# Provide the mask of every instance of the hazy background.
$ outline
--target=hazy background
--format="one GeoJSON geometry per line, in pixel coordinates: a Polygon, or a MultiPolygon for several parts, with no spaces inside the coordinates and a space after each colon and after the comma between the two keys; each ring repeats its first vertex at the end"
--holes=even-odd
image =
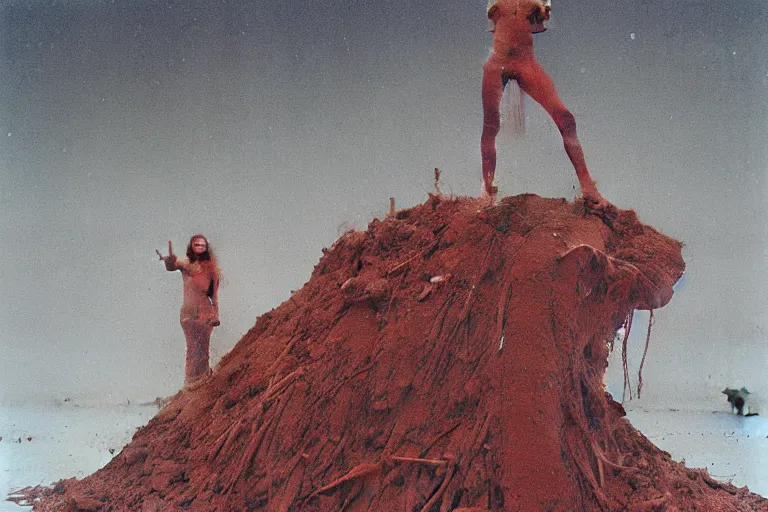
{"type": "MultiPolygon", "coordinates": [[[[372,218],[386,214],[390,195],[404,208],[425,201],[436,166],[442,170],[442,189],[462,196],[480,192],[481,68],[490,44],[484,0],[446,0],[442,2],[325,0],[294,2],[172,0],[0,1],[0,403],[18,403],[70,399],[102,403],[152,399],[178,390],[183,378],[184,340],[178,321],[182,278],[164,270],[154,253],[172,239],[180,254],[193,232],[207,234],[224,271],[221,291],[222,323],[211,339],[214,362],[230,349],[261,314],[278,305],[307,280],[322,251],[349,227],[363,229],[372,218]]],[[[768,180],[768,3],[758,0],[739,3],[647,0],[556,1],[549,32],[536,36],[537,55],[576,117],[588,163],[603,195],[619,207],[636,209],[643,221],[684,242],[687,271],[671,304],[657,312],[644,378],[643,402],[660,406],[703,403],[726,407],[722,388],[746,385],[752,392],[768,394],[767,236],[768,180]]],[[[574,198],[577,183],[554,124],[529,99],[527,140],[500,140],[498,180],[503,195],[531,192],[545,196],[574,198]]],[[[636,318],[630,362],[639,363],[647,327],[647,313],[636,318]]],[[[612,369],[608,384],[621,395],[621,369],[612,369]]]]}

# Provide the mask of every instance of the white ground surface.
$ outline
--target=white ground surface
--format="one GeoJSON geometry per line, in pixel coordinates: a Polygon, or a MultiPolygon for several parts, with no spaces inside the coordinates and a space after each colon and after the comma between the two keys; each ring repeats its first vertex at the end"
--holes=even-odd
{"type": "Polygon", "coordinates": [[[638,409],[627,410],[627,415],[633,425],[658,447],[670,453],[674,460],[683,461],[688,468],[706,468],[715,479],[730,482],[739,487],[747,486],[753,492],[768,498],[768,418],[759,416],[746,417],[734,415],[727,411],[663,410],[638,409]]]}
{"type": "Polygon", "coordinates": [[[112,448],[115,455],[129,442],[137,428],[147,423],[157,412],[157,406],[78,407],[70,404],[59,406],[0,406],[0,496],[0,512],[29,510],[4,499],[12,491],[29,485],[48,484],[61,479],[73,477],[82,478],[104,466],[114,455],[109,452],[112,448]]]}
{"type": "MultiPolygon", "coordinates": [[[[147,423],[158,410],[152,406],[79,407],[70,403],[57,406],[0,406],[0,494],[4,499],[11,491],[30,485],[49,484],[60,479],[75,477],[81,478],[104,466],[112,457],[128,443],[137,428],[147,423]]],[[[687,467],[706,467],[713,476],[720,480],[731,481],[738,486],[746,485],[754,492],[768,497],[768,419],[761,417],[737,417],[726,412],[658,410],[636,408],[628,410],[628,416],[634,425],[659,447],[669,452],[675,460],[684,460],[687,467]]],[[[3,499],[0,503],[0,512],[29,510],[3,499]]]]}

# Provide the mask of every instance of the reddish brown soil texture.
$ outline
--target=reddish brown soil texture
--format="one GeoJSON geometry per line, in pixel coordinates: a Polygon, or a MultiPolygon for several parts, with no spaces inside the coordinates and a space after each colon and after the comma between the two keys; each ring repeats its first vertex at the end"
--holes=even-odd
{"type": "Polygon", "coordinates": [[[754,493],[712,480],[705,470],[689,470],[657,448],[627,422],[621,407],[604,392],[602,378],[615,332],[634,309],[657,309],[671,300],[672,286],[685,270],[679,243],[638,222],[634,211],[617,211],[601,218],[565,201],[525,195],[503,199],[496,207],[484,208],[476,200],[431,198],[424,204],[371,223],[367,232],[348,232],[323,254],[308,283],[277,308],[264,315],[220,363],[212,377],[197,389],[180,392],[105,468],[80,481],[63,481],[37,504],[34,510],[340,511],[653,511],[768,510],[768,503],[754,493]]]}

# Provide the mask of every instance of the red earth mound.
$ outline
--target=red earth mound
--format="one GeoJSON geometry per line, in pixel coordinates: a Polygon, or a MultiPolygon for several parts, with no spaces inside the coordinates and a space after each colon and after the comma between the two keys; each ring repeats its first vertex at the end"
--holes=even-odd
{"type": "Polygon", "coordinates": [[[713,481],[705,470],[689,470],[656,447],[626,421],[623,410],[604,390],[602,379],[615,335],[633,310],[664,307],[684,269],[679,243],[638,222],[634,211],[614,211],[600,217],[587,213],[579,203],[522,194],[485,209],[475,200],[432,197],[424,204],[371,223],[367,231],[346,233],[323,255],[308,283],[277,308],[263,315],[199,388],[180,392],[105,468],[82,480],[65,480],[43,493],[34,510],[172,511],[249,511],[689,511],[768,510],[768,502],[746,490],[713,481]]]}

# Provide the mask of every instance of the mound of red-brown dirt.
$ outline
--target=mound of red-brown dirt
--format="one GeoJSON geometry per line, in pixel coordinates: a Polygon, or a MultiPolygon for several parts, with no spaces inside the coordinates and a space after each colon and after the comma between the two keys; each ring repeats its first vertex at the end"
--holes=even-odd
{"type": "Polygon", "coordinates": [[[424,204],[372,222],[366,232],[348,232],[324,253],[307,283],[279,307],[263,315],[202,385],[179,393],[105,468],[82,480],[64,480],[38,500],[34,510],[164,511],[181,509],[203,511],[691,511],[768,510],[768,502],[749,491],[714,481],[705,470],[689,470],[653,445],[624,418],[624,409],[605,392],[602,381],[615,334],[634,310],[664,307],[684,269],[679,243],[640,223],[633,211],[588,212],[581,204],[522,194],[486,208],[478,200],[432,197],[424,204]]]}

